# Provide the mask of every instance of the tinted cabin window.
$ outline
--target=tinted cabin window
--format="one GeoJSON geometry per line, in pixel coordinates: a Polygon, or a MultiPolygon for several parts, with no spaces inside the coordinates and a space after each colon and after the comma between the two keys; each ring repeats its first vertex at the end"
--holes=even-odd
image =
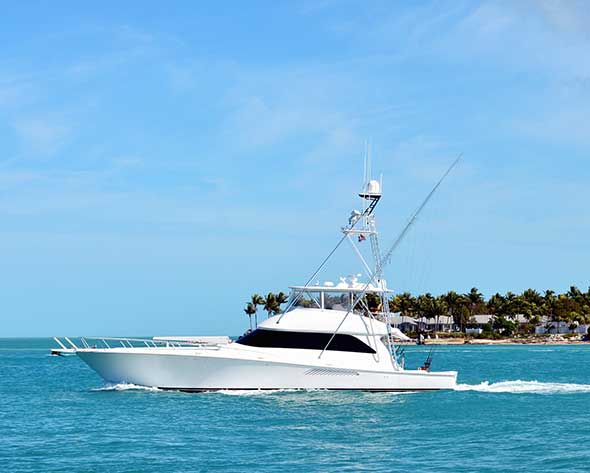
{"type": "MultiPolygon", "coordinates": [[[[258,329],[253,332],[239,339],[237,343],[249,346],[257,347],[302,349],[323,350],[330,340],[332,334],[322,333],[296,332],[279,331],[262,329],[258,329]]],[[[331,351],[338,351],[364,353],[377,353],[372,348],[354,336],[343,334],[336,334],[327,349],[331,351]]]]}

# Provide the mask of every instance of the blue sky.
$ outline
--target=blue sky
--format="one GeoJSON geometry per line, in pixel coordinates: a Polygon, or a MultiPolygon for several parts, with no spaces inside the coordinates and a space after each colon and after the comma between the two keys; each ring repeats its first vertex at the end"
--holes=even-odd
{"type": "MultiPolygon", "coordinates": [[[[373,169],[383,174],[385,196],[377,212],[384,242],[390,241],[451,160],[461,151],[465,157],[394,257],[386,275],[393,289],[419,292],[466,291],[475,284],[488,296],[497,291],[590,286],[589,149],[590,139],[590,13],[583,1],[460,2],[320,1],[294,2],[99,2],[10,2],[4,6],[0,37],[0,336],[71,334],[241,334],[248,321],[241,308],[252,292],[278,291],[302,282],[335,241],[352,207],[360,184],[365,141],[372,142],[373,169]]],[[[322,278],[329,279],[358,270],[350,252],[344,252],[322,278]]]]}

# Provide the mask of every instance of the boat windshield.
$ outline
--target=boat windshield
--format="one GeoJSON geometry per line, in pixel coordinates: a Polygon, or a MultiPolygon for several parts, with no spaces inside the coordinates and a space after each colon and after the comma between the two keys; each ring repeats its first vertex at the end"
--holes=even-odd
{"type": "Polygon", "coordinates": [[[368,293],[363,296],[361,300],[357,303],[358,292],[354,291],[334,291],[294,290],[291,295],[291,300],[293,300],[292,308],[298,307],[301,308],[316,308],[324,310],[331,310],[348,311],[354,303],[353,313],[365,314],[369,311],[373,313],[382,311],[382,302],[379,294],[372,293],[368,293]]]}

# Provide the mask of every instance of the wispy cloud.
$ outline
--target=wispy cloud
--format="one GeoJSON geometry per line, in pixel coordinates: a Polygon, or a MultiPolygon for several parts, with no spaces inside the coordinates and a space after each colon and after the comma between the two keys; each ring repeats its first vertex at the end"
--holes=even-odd
{"type": "Polygon", "coordinates": [[[50,157],[56,154],[67,142],[73,131],[72,126],[54,117],[46,116],[33,116],[17,119],[13,126],[20,139],[25,152],[34,155],[44,157],[50,157]]]}
{"type": "Polygon", "coordinates": [[[579,34],[588,38],[590,31],[590,12],[586,0],[571,0],[567,1],[551,0],[534,0],[529,2],[529,7],[538,10],[548,24],[560,32],[579,34]]]}

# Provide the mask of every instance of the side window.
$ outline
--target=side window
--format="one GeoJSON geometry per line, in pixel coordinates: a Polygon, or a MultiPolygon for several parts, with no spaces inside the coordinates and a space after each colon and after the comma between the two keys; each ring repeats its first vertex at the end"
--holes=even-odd
{"type": "Polygon", "coordinates": [[[302,349],[323,350],[330,341],[327,351],[337,351],[363,353],[368,353],[375,354],[375,350],[354,336],[345,334],[336,334],[330,342],[332,334],[326,333],[304,332],[290,332],[262,329],[258,329],[253,332],[239,339],[237,343],[249,346],[272,348],[281,348],[302,349]]]}

